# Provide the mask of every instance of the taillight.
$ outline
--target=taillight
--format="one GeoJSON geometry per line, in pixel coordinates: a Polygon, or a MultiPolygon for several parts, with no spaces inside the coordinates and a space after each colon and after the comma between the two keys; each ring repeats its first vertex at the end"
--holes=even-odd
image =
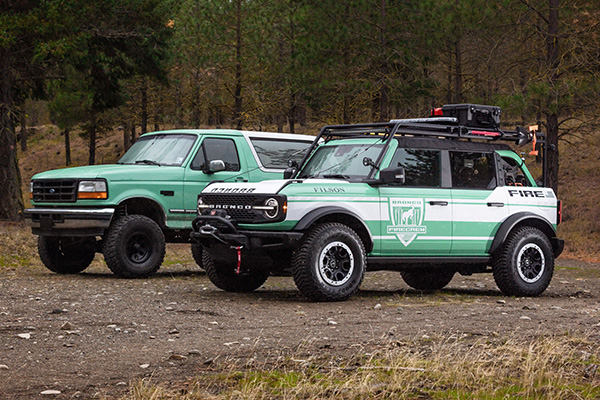
{"type": "Polygon", "coordinates": [[[562,202],[561,200],[557,200],[557,225],[561,223],[562,221],[562,202]]]}

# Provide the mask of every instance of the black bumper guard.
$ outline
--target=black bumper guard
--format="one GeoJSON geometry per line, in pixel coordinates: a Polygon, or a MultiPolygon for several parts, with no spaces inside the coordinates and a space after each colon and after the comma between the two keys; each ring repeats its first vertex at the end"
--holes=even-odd
{"type": "Polygon", "coordinates": [[[234,247],[240,246],[248,250],[259,249],[286,248],[293,248],[303,236],[303,232],[275,231],[259,231],[239,230],[235,222],[220,216],[203,215],[197,217],[192,223],[193,231],[189,236],[194,240],[204,245],[209,245],[216,242],[234,247]]]}

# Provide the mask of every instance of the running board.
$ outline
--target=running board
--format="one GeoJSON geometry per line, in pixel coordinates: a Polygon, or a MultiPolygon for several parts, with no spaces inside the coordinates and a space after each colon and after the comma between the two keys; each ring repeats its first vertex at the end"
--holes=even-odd
{"type": "Polygon", "coordinates": [[[371,256],[367,258],[367,269],[371,270],[380,269],[377,267],[381,267],[384,269],[394,269],[394,265],[400,269],[408,267],[406,264],[436,264],[442,267],[448,264],[489,264],[491,260],[490,256],[482,257],[429,257],[425,256],[421,257],[383,257],[371,256]]]}

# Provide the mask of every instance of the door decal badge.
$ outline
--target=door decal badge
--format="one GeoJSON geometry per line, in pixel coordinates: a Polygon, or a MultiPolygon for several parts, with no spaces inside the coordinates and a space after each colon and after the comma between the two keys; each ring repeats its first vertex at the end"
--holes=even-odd
{"type": "Polygon", "coordinates": [[[405,247],[409,245],[419,234],[425,234],[427,230],[426,226],[421,226],[423,222],[425,209],[423,199],[407,198],[389,198],[390,219],[393,225],[387,225],[387,234],[395,234],[405,247]]]}

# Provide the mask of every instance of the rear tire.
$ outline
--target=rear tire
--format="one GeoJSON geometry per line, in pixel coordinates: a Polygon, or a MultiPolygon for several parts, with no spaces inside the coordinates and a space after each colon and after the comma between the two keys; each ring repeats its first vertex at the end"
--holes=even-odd
{"type": "Polygon", "coordinates": [[[366,251],[360,238],[354,230],[341,223],[327,223],[317,226],[307,233],[300,246],[294,252],[292,258],[292,273],[296,286],[304,296],[313,301],[341,301],[349,298],[358,291],[363,279],[366,267],[366,251]]]}
{"type": "Polygon", "coordinates": [[[204,269],[203,258],[203,248],[201,244],[197,243],[192,243],[191,246],[191,252],[194,260],[198,266],[199,268],[204,269]]]}
{"type": "Polygon", "coordinates": [[[87,237],[68,237],[38,236],[38,252],[41,259],[46,268],[56,273],[63,274],[77,274],[84,270],[90,265],[94,258],[95,254],[95,239],[87,237]]]}
{"type": "Polygon", "coordinates": [[[516,229],[512,232],[496,256],[493,263],[493,275],[498,288],[505,294],[511,296],[538,296],[547,288],[553,275],[554,263],[554,257],[550,242],[546,235],[537,228],[527,226],[516,229]]]}
{"type": "Polygon", "coordinates": [[[143,278],[154,274],[160,267],[163,261],[165,253],[165,239],[162,231],[155,221],[146,216],[138,215],[128,215],[117,220],[110,228],[105,240],[103,252],[108,267],[117,276],[128,278],[143,278]]]}
{"type": "Polygon", "coordinates": [[[432,269],[410,269],[401,271],[401,275],[405,283],[414,289],[428,291],[439,290],[445,287],[452,279],[455,273],[453,270],[430,268],[432,269]]]}
{"type": "Polygon", "coordinates": [[[238,274],[234,266],[214,260],[207,251],[203,251],[203,263],[207,276],[214,285],[223,290],[230,292],[251,292],[257,289],[265,283],[270,274],[268,270],[256,269],[243,270],[238,274]]]}

